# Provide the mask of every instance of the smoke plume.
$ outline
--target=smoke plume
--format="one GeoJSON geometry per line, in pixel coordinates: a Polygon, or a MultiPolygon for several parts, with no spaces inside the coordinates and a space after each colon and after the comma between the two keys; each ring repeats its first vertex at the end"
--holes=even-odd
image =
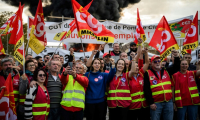
{"type": "MultiPolygon", "coordinates": [[[[90,8],[89,7],[89,12],[96,18],[98,19],[105,20],[105,19],[110,20],[119,21],[120,15],[121,10],[126,7],[130,4],[134,4],[139,2],[141,0],[94,0],[90,8]]],[[[71,2],[71,0],[42,0],[43,2],[44,7],[43,8],[44,15],[45,17],[50,16],[59,16],[59,17],[63,15],[65,17],[74,17],[71,2]]],[[[26,6],[29,6],[29,10],[33,16],[35,15],[38,3],[39,0],[2,0],[9,4],[14,6],[18,6],[20,2],[26,6]]],[[[83,6],[85,6],[92,0],[77,0],[77,2],[83,6]]],[[[61,21],[61,19],[49,18],[46,19],[49,21],[61,21]]]]}

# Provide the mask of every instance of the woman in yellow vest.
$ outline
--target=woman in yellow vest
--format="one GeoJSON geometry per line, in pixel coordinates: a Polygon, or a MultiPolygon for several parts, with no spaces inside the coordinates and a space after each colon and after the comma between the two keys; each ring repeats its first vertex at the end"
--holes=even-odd
{"type": "Polygon", "coordinates": [[[200,70],[196,71],[189,71],[187,70],[189,66],[187,60],[183,59],[180,64],[180,71],[174,74],[172,78],[173,78],[174,88],[174,90],[175,88],[173,97],[174,103],[174,109],[177,110],[177,116],[178,120],[185,120],[185,115],[187,110],[187,113],[189,120],[196,120],[198,112],[198,105],[200,102],[200,100],[198,90],[196,83],[195,78],[200,76],[200,70]]]}

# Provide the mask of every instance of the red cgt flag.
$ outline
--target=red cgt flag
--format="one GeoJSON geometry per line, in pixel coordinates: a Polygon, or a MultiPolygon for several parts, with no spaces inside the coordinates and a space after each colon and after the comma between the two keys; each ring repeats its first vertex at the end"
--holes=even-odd
{"type": "Polygon", "coordinates": [[[46,45],[47,45],[46,34],[45,28],[44,17],[42,4],[41,0],[39,0],[38,6],[37,9],[35,16],[34,22],[32,26],[30,34],[29,47],[37,54],[38,54],[44,50],[46,45]]]}
{"type": "Polygon", "coordinates": [[[30,37],[30,33],[32,26],[34,22],[34,18],[29,16],[28,17],[27,30],[28,30],[27,32],[27,36],[28,40],[30,37]]]}
{"type": "Polygon", "coordinates": [[[198,10],[193,21],[191,24],[189,31],[188,31],[184,41],[183,43],[183,47],[182,51],[181,51],[183,55],[187,53],[190,53],[191,55],[191,49],[193,49],[197,48],[198,44],[198,10]]]}
{"type": "Polygon", "coordinates": [[[96,19],[85,9],[76,1],[74,0],[72,0],[72,5],[75,18],[78,32],[79,37],[81,37],[83,35],[90,35],[94,37],[99,41],[110,43],[113,43],[114,41],[114,35],[111,31],[107,30],[105,26],[102,24],[96,19]]]}
{"type": "MultiPolygon", "coordinates": [[[[11,33],[13,29],[13,23],[14,23],[14,21],[16,20],[17,15],[19,11],[19,8],[18,11],[10,17],[9,19],[0,27],[0,34],[2,33],[2,35],[5,35],[11,33]],[[4,31],[4,32],[3,31],[4,31]],[[2,32],[3,32],[3,33],[2,32]]],[[[22,9],[23,9],[24,5],[22,6],[22,9]]],[[[14,36],[13,36],[14,37],[14,36]]]]}
{"type": "Polygon", "coordinates": [[[162,61],[170,54],[172,49],[174,49],[178,50],[179,48],[179,47],[175,38],[171,30],[165,17],[166,16],[163,16],[158,25],[150,42],[149,45],[153,47],[160,52],[161,61],[162,61]]]}
{"type": "Polygon", "coordinates": [[[17,116],[16,111],[15,103],[14,99],[13,86],[11,75],[12,74],[9,74],[6,81],[4,85],[6,88],[1,91],[0,96],[0,120],[17,120],[17,116]]]}
{"type": "Polygon", "coordinates": [[[137,44],[138,43],[137,39],[139,38],[143,38],[142,39],[144,43],[146,41],[146,37],[142,24],[139,14],[139,11],[137,7],[137,22],[136,31],[134,35],[135,40],[133,41],[137,44]]]}
{"type": "MultiPolygon", "coordinates": [[[[67,39],[68,37],[74,30],[74,29],[78,28],[76,27],[76,23],[75,19],[68,25],[70,26],[69,30],[58,33],[54,36],[54,40],[61,41],[64,39],[67,39]]],[[[84,7],[87,11],[90,7],[93,1],[93,0],[88,4],[88,5],[84,7]]]]}

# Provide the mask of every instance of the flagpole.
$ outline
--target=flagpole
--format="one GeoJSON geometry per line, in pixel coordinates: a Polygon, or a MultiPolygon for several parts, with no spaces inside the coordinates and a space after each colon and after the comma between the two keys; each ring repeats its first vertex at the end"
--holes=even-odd
{"type": "MultiPolygon", "coordinates": [[[[56,52],[58,48],[62,42],[62,40],[61,40],[55,51],[51,57],[50,57],[49,61],[50,61],[56,52]]],[[[61,26],[62,24],[61,28],[62,26],[62,31],[60,32],[63,32],[63,25],[62,25],[64,20],[64,16],[62,14],[62,22],[61,26]]]]}
{"type": "Polygon", "coordinates": [[[81,42],[84,54],[84,59],[85,57],[85,52],[82,41],[82,38],[80,37],[81,42]]]}
{"type": "Polygon", "coordinates": [[[197,52],[196,56],[197,54],[196,58],[197,57],[196,61],[198,66],[198,56],[199,52],[198,54],[199,48],[199,42],[200,38],[199,31],[199,20],[198,22],[198,33],[197,31],[198,38],[197,36],[198,40],[197,51],[196,54],[197,52]]]}
{"type": "MultiPolygon", "coordinates": [[[[25,60],[24,55],[25,57],[24,53],[25,55],[24,47],[23,50],[23,74],[25,74],[25,60]]],[[[24,41],[23,43],[23,48],[24,46],[24,41]]]]}
{"type": "Polygon", "coordinates": [[[7,35],[7,55],[8,53],[8,33],[7,35]]]}
{"type": "Polygon", "coordinates": [[[26,52],[25,55],[28,51],[28,47],[29,41],[30,38],[28,38],[29,34],[28,30],[29,32],[29,15],[28,17],[27,30],[27,39],[28,41],[26,45],[26,49],[25,52],[26,52]]]}
{"type": "Polygon", "coordinates": [[[0,36],[4,33],[5,29],[1,32],[0,36]]]}

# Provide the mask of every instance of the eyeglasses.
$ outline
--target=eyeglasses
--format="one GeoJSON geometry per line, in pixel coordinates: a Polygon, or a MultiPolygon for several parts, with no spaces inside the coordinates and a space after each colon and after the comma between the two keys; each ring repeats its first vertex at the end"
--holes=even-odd
{"type": "Polygon", "coordinates": [[[35,65],[29,65],[29,67],[35,67],[35,65]]]}
{"type": "Polygon", "coordinates": [[[160,63],[162,61],[158,60],[156,61],[153,62],[155,63],[160,63]]]}
{"type": "Polygon", "coordinates": [[[76,67],[76,69],[83,69],[80,67],[76,67]]]}
{"type": "Polygon", "coordinates": [[[47,76],[44,74],[40,74],[37,76],[42,77],[42,76],[45,77],[47,76]]]}

